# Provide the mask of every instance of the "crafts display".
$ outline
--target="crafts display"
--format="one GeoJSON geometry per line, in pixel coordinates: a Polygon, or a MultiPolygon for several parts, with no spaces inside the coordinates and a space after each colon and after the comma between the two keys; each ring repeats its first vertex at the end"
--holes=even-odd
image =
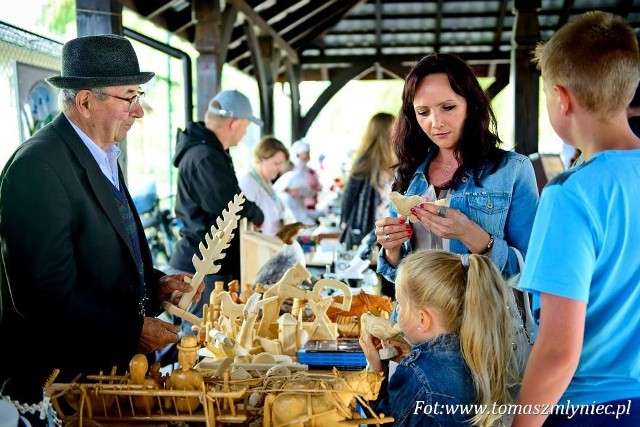
{"type": "MultiPolygon", "coordinates": [[[[390,423],[394,418],[375,413],[366,402],[377,397],[383,376],[363,371],[314,375],[308,373],[308,367],[297,362],[298,350],[309,340],[335,340],[340,336],[338,324],[328,313],[349,313],[353,299],[349,286],[335,279],[320,279],[310,289],[299,287],[303,282],[309,282],[311,275],[302,264],[296,263],[284,273],[278,281],[267,289],[258,284],[232,282],[226,291],[222,282],[216,282],[208,303],[203,305],[203,317],[199,318],[188,312],[194,294],[184,294],[177,307],[166,302],[162,308],[192,323],[194,334],[183,336],[178,346],[178,359],[180,367],[163,376],[155,364],[149,369],[146,356],[140,354],[133,357],[129,366],[129,372],[89,375],[72,383],[55,383],[58,372],[54,372],[44,388],[45,395],[61,420],[68,424],[90,420],[96,423],[130,424],[156,422],[201,422],[208,426],[224,423],[262,426],[328,426],[390,423]],[[283,312],[283,303],[293,299],[294,310],[283,312]],[[367,414],[364,419],[356,409],[356,404],[367,414]],[[313,315],[306,320],[303,308],[308,309],[313,315]],[[340,292],[341,298],[328,296],[340,292]],[[241,285],[241,296],[236,292],[241,285]]],[[[196,272],[191,282],[195,290],[207,274],[215,273],[238,223],[244,197],[240,192],[233,200],[199,246],[200,254],[192,257],[196,272]]],[[[371,296],[362,295],[357,316],[376,308],[370,302],[371,296]]],[[[383,316],[392,308],[383,303],[383,316]]]]}

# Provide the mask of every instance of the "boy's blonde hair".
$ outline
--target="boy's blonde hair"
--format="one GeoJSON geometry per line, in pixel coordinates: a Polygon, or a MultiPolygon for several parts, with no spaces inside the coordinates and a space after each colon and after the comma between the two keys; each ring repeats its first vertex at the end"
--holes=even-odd
{"type": "MultiPolygon", "coordinates": [[[[463,265],[460,255],[440,250],[422,250],[410,254],[401,262],[396,279],[396,286],[402,289],[414,308],[421,309],[427,307],[435,311],[444,328],[450,332],[459,335],[462,354],[472,374],[478,404],[509,404],[514,402],[513,387],[520,381],[512,343],[514,330],[508,306],[510,290],[505,283],[500,273],[486,256],[470,254],[468,267],[463,265]]],[[[500,416],[487,411],[473,417],[473,425],[490,425],[500,416]]]]}
{"type": "Polygon", "coordinates": [[[582,107],[604,119],[626,108],[631,100],[640,79],[640,64],[637,38],[631,26],[620,16],[599,11],[590,11],[581,15],[562,27],[545,43],[541,43],[535,48],[533,61],[541,71],[543,78],[550,84],[560,84],[570,89],[582,107]]]}

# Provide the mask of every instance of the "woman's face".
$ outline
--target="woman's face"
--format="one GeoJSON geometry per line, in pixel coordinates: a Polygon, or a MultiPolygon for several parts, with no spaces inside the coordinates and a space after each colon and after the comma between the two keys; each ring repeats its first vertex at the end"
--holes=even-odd
{"type": "Polygon", "coordinates": [[[267,159],[260,159],[257,165],[256,164],[256,169],[261,176],[266,180],[271,182],[284,172],[286,160],[285,154],[281,150],[274,155],[267,159]]]}
{"type": "Polygon", "coordinates": [[[439,73],[426,76],[418,83],[413,103],[417,121],[421,128],[438,147],[446,149],[454,149],[458,144],[461,138],[467,111],[467,104],[465,99],[453,91],[446,74],[439,73]]]}

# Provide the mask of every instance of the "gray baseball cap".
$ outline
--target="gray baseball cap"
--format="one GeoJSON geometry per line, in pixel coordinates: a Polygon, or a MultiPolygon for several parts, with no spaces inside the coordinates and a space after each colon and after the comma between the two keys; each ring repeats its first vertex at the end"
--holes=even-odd
{"type": "Polygon", "coordinates": [[[210,102],[208,109],[211,113],[225,117],[241,119],[248,119],[259,126],[263,126],[264,125],[263,121],[253,115],[251,104],[247,97],[237,90],[227,90],[219,92],[212,100],[216,102],[220,105],[220,109],[216,108],[210,102]]]}

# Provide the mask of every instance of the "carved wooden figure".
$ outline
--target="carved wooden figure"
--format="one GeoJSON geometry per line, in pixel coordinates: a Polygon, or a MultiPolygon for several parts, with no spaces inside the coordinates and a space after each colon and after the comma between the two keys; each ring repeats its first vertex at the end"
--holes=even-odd
{"type": "MultiPolygon", "coordinates": [[[[178,360],[180,364],[180,369],[174,370],[169,377],[168,388],[173,390],[194,391],[204,391],[204,382],[202,374],[194,368],[198,356],[197,352],[200,347],[197,337],[193,335],[184,335],[177,346],[178,350],[178,360]]],[[[193,413],[200,405],[200,401],[198,397],[176,397],[178,398],[167,399],[166,406],[171,408],[175,404],[176,409],[180,412],[187,413],[193,413]]]]}
{"type": "Polygon", "coordinates": [[[394,357],[399,354],[395,347],[385,345],[385,341],[403,334],[398,324],[384,318],[379,317],[369,313],[365,313],[361,315],[361,334],[369,334],[380,339],[382,342],[382,348],[378,351],[382,360],[386,360],[394,357]]]}
{"type": "Polygon", "coordinates": [[[239,297],[238,293],[239,291],[239,281],[234,279],[228,283],[229,295],[230,293],[231,298],[235,303],[240,304],[244,303],[239,297]]]}
{"type": "Polygon", "coordinates": [[[283,313],[278,320],[278,339],[281,344],[282,350],[282,354],[294,357],[296,357],[300,345],[297,338],[298,336],[298,320],[289,313],[283,313]]]}
{"type": "MultiPolygon", "coordinates": [[[[354,420],[356,401],[366,406],[366,401],[376,399],[384,376],[380,373],[368,372],[364,370],[345,374],[344,378],[335,373],[336,377],[332,379],[316,379],[299,375],[282,385],[282,389],[273,389],[273,383],[265,399],[263,427],[291,426],[335,426],[349,420],[354,420]]],[[[393,418],[371,413],[376,424],[392,422],[393,418]]]]}
{"type": "MultiPolygon", "coordinates": [[[[148,362],[147,357],[143,354],[136,354],[131,360],[129,364],[130,380],[131,384],[143,386],[144,389],[159,389],[160,385],[159,381],[147,375],[148,369],[148,362]]],[[[157,407],[158,402],[154,396],[134,396],[134,406],[137,411],[141,411],[148,416],[150,416],[152,411],[157,407]]]]}
{"type": "Polygon", "coordinates": [[[341,310],[349,310],[351,306],[352,296],[349,286],[342,282],[335,279],[323,278],[316,283],[310,294],[309,303],[311,309],[315,316],[314,320],[309,328],[309,339],[316,340],[330,339],[334,340],[338,338],[338,327],[336,323],[331,322],[326,313],[330,306],[332,305],[341,310]],[[343,293],[343,298],[341,302],[337,303],[330,297],[322,298],[322,290],[326,288],[340,289],[343,293]]]}
{"type": "Polygon", "coordinates": [[[246,304],[239,304],[233,299],[231,295],[228,291],[224,291],[219,294],[220,302],[220,315],[225,317],[229,319],[233,331],[232,338],[236,338],[238,333],[239,325],[243,318],[243,311],[246,304]]]}
{"type": "Polygon", "coordinates": [[[271,325],[275,323],[280,313],[280,307],[285,300],[292,298],[309,299],[310,293],[298,287],[300,283],[310,280],[311,276],[310,272],[298,262],[295,265],[286,271],[283,277],[263,294],[264,299],[273,296],[277,296],[277,300],[265,304],[263,308],[263,315],[259,325],[257,335],[261,337],[273,339],[277,337],[277,330],[272,332],[271,325]]]}
{"type": "Polygon", "coordinates": [[[250,283],[242,283],[241,287],[242,291],[239,297],[240,302],[246,304],[249,298],[255,293],[254,290],[254,286],[250,283]]]}
{"type": "Polygon", "coordinates": [[[220,293],[224,291],[224,281],[215,281],[214,288],[210,295],[210,310],[211,310],[209,319],[213,322],[217,321],[220,314],[221,302],[220,297],[220,293]]]}
{"type": "Polygon", "coordinates": [[[199,248],[202,258],[199,258],[197,254],[193,254],[192,261],[195,271],[195,273],[191,279],[186,279],[192,285],[193,289],[189,292],[182,295],[177,307],[167,301],[162,303],[162,307],[168,312],[184,319],[195,325],[200,325],[203,321],[187,311],[200,284],[206,275],[218,272],[221,266],[216,264],[217,261],[225,257],[224,250],[229,247],[229,243],[233,235],[233,230],[237,227],[240,217],[239,213],[245,200],[243,194],[240,193],[235,195],[233,200],[229,202],[227,209],[223,210],[222,217],[217,217],[215,225],[212,225],[209,232],[204,235],[205,243],[201,242],[199,248]]]}

